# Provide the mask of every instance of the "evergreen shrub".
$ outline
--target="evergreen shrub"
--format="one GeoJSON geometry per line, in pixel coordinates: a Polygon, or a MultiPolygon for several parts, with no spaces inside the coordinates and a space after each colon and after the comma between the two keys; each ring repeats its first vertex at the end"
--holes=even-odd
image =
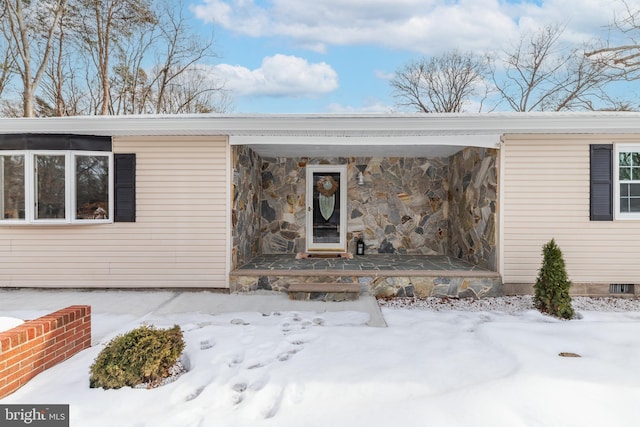
{"type": "Polygon", "coordinates": [[[552,315],[561,319],[572,319],[574,316],[574,311],[571,304],[571,298],[569,292],[571,284],[568,278],[562,252],[553,239],[544,245],[542,250],[543,258],[541,267],[538,274],[534,288],[534,305],[540,312],[552,315]]]}
{"type": "Polygon", "coordinates": [[[134,387],[143,384],[149,387],[155,387],[164,379],[169,377],[185,346],[182,332],[179,326],[176,325],[169,329],[157,329],[152,326],[142,326],[127,333],[116,337],[100,352],[90,368],[90,388],[96,388],[101,387],[106,389],[119,388],[126,386],[134,387]]]}

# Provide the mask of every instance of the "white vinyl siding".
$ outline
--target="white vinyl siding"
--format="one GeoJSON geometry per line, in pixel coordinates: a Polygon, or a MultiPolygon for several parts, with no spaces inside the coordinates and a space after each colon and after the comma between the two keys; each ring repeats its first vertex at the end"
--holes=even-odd
{"type": "Polygon", "coordinates": [[[640,264],[638,260],[638,242],[640,238],[640,221],[589,221],[589,145],[637,141],[638,135],[601,135],[597,136],[579,135],[559,136],[555,135],[506,135],[504,139],[503,168],[502,232],[503,276],[504,283],[531,284],[535,282],[541,260],[542,245],[554,237],[563,252],[569,276],[574,283],[640,283],[640,264]]]}
{"type": "Polygon", "coordinates": [[[80,227],[38,226],[9,226],[0,228],[0,287],[42,287],[187,288],[228,288],[227,245],[228,182],[228,146],[226,137],[146,137],[126,138],[122,137],[113,139],[113,153],[136,153],[136,222],[90,225],[80,227]]]}

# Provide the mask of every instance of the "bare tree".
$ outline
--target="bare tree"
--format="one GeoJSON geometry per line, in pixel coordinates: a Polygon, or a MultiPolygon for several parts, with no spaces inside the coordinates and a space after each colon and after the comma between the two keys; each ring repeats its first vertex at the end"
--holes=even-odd
{"type": "MultiPolygon", "coordinates": [[[[0,98],[7,87],[12,76],[15,71],[15,62],[10,50],[9,45],[10,39],[0,36],[0,98]]],[[[7,9],[3,2],[0,6],[0,21],[4,21],[6,18],[7,9]]]]}
{"type": "Polygon", "coordinates": [[[151,9],[149,0],[78,0],[81,6],[79,10],[82,18],[82,25],[79,36],[83,46],[91,57],[96,68],[96,72],[99,83],[99,88],[95,102],[98,108],[98,113],[104,115],[109,114],[111,105],[110,96],[111,61],[117,50],[117,46],[133,34],[134,30],[141,26],[151,25],[156,22],[156,18],[151,9]]]}
{"type": "Polygon", "coordinates": [[[15,62],[7,45],[0,44],[0,98],[7,87],[15,71],[15,62]]]}
{"type": "Polygon", "coordinates": [[[104,13],[99,16],[97,10],[88,8],[100,0],[78,0],[83,3],[85,13],[90,10],[89,16],[83,16],[84,28],[89,29],[88,21],[94,27],[96,36],[95,40],[85,37],[80,40],[95,64],[99,90],[91,89],[97,85],[87,85],[91,91],[92,104],[98,108],[97,114],[181,113],[186,112],[226,110],[230,104],[221,84],[210,77],[203,77],[203,63],[216,57],[213,47],[213,37],[203,38],[190,28],[184,15],[184,5],[182,1],[158,0],[152,4],[147,0],[110,0],[106,2],[114,8],[113,14],[104,13]],[[135,19],[124,19],[133,13],[128,9],[135,9],[138,14],[135,19]],[[130,12],[116,12],[118,7],[130,12]]]}
{"type": "Polygon", "coordinates": [[[0,30],[7,41],[9,52],[16,70],[22,80],[22,90],[23,116],[28,117],[34,116],[34,103],[36,91],[44,74],[50,58],[58,24],[66,5],[66,0],[52,0],[48,2],[43,2],[24,0],[3,0],[3,18],[0,22],[0,30]]]}
{"type": "Polygon", "coordinates": [[[619,18],[614,18],[614,22],[611,26],[611,30],[627,39],[627,43],[614,45],[607,44],[601,47],[593,49],[585,53],[586,57],[593,58],[605,63],[613,69],[618,72],[621,77],[627,80],[637,80],[640,76],[640,40],[637,38],[640,33],[640,10],[633,10],[626,1],[622,1],[626,11],[626,16],[619,18]]]}
{"type": "Polygon", "coordinates": [[[0,0],[0,95],[13,82],[21,81],[23,92],[20,99],[3,97],[0,101],[0,115],[55,116],[89,114],[128,114],[227,111],[231,104],[221,82],[212,77],[208,63],[217,56],[213,49],[213,37],[202,37],[188,25],[183,1],[159,0],[0,0]]]}
{"type": "Polygon", "coordinates": [[[112,92],[112,114],[170,113],[226,111],[230,104],[224,91],[222,83],[214,79],[205,63],[216,57],[213,47],[214,41],[213,37],[204,38],[193,31],[184,15],[184,5],[182,1],[159,0],[155,5],[154,12],[159,21],[153,25],[142,27],[125,41],[118,45],[117,64],[113,68],[111,84],[112,92]],[[143,64],[147,62],[153,57],[153,66],[145,68],[143,64]]]}
{"type": "Polygon", "coordinates": [[[74,15],[73,11],[75,7],[73,0],[69,0],[58,22],[58,27],[55,32],[51,57],[45,71],[42,81],[39,93],[36,97],[36,115],[41,116],[63,116],[75,113],[67,104],[67,87],[74,75],[72,64],[76,65],[72,56],[70,39],[69,35],[74,33],[74,15]]]}
{"type": "Polygon", "coordinates": [[[194,66],[204,60],[210,60],[216,57],[213,48],[214,41],[213,36],[206,39],[195,34],[190,28],[184,15],[183,1],[176,2],[165,0],[160,3],[162,9],[159,14],[161,19],[159,43],[164,48],[154,69],[155,73],[151,83],[155,97],[155,113],[176,113],[198,102],[204,108],[214,109],[211,100],[216,92],[221,91],[222,87],[209,78],[203,78],[202,71],[194,66]],[[182,93],[182,101],[178,102],[176,97],[182,93]]]}
{"type": "Polygon", "coordinates": [[[112,76],[110,81],[111,95],[111,103],[110,110],[111,114],[140,114],[149,111],[148,94],[150,90],[148,73],[143,66],[143,62],[151,56],[153,44],[157,39],[157,24],[141,27],[136,31],[125,41],[118,46],[117,62],[112,69],[112,76]]]}
{"type": "Polygon", "coordinates": [[[41,117],[48,116],[71,116],[87,114],[89,110],[87,106],[88,95],[81,81],[77,76],[77,70],[83,67],[72,67],[71,63],[75,58],[64,55],[60,55],[56,53],[57,59],[52,61],[46,72],[41,85],[40,96],[36,97],[37,104],[36,115],[41,117]]]}
{"type": "Polygon", "coordinates": [[[616,76],[603,61],[589,59],[584,54],[586,47],[564,48],[559,42],[565,27],[553,24],[523,36],[511,52],[507,52],[502,64],[503,70],[492,63],[492,76],[495,86],[502,98],[512,110],[520,112],[533,111],[590,110],[595,109],[597,104],[604,102],[607,98],[606,85],[616,80],[616,76]]]}
{"type": "Polygon", "coordinates": [[[210,67],[200,66],[193,64],[173,77],[163,93],[159,113],[198,113],[225,112],[230,110],[231,106],[231,101],[226,93],[211,76],[210,67]]]}
{"type": "Polygon", "coordinates": [[[62,23],[64,16],[60,20],[59,29],[54,47],[54,54],[49,68],[51,79],[50,92],[52,95],[54,103],[54,116],[63,116],[65,112],[63,95],[64,73],[64,61],[65,27],[62,23]]]}
{"type": "MultiPolygon", "coordinates": [[[[457,51],[453,51],[434,58],[423,58],[408,64],[396,72],[391,84],[395,96],[399,101],[397,105],[426,113],[451,112],[460,112],[476,97],[480,96],[483,101],[488,92],[485,79],[488,70],[486,60],[471,53],[461,53],[457,51]]],[[[482,107],[482,102],[480,102],[479,111],[482,107]]]]}
{"type": "Polygon", "coordinates": [[[589,45],[585,45],[572,49],[567,53],[564,74],[560,73],[555,76],[556,85],[559,89],[555,95],[548,98],[549,110],[557,111],[578,110],[593,110],[606,108],[617,109],[628,102],[616,99],[607,91],[610,84],[620,80],[620,74],[611,69],[604,61],[587,57],[584,52],[589,49],[589,45]]]}

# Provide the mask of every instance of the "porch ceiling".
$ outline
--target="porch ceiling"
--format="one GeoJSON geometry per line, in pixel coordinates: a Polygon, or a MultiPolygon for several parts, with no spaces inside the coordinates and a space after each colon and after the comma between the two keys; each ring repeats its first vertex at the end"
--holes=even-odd
{"type": "Polygon", "coordinates": [[[460,151],[463,147],[457,146],[444,146],[440,145],[428,146],[384,146],[380,145],[365,147],[361,146],[337,145],[305,145],[262,144],[258,145],[249,145],[250,148],[262,157],[322,157],[326,158],[345,157],[412,157],[443,158],[448,157],[460,151]]]}
{"type": "Polygon", "coordinates": [[[261,157],[425,157],[429,158],[448,157],[456,153],[467,146],[494,148],[499,148],[500,142],[500,134],[489,135],[405,136],[392,135],[384,136],[322,136],[318,135],[290,136],[231,136],[229,140],[231,145],[247,145],[261,157]]]}

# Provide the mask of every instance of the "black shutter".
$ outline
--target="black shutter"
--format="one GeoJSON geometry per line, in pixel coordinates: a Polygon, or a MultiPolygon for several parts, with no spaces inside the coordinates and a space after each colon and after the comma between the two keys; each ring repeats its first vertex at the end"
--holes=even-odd
{"type": "Polygon", "coordinates": [[[114,199],[115,203],[114,212],[114,222],[135,222],[136,218],[136,190],[135,186],[136,178],[136,154],[114,154],[114,199]]]}
{"type": "Polygon", "coordinates": [[[612,156],[613,150],[613,145],[609,144],[594,144],[590,146],[590,221],[613,221],[613,160],[612,156]]]}

